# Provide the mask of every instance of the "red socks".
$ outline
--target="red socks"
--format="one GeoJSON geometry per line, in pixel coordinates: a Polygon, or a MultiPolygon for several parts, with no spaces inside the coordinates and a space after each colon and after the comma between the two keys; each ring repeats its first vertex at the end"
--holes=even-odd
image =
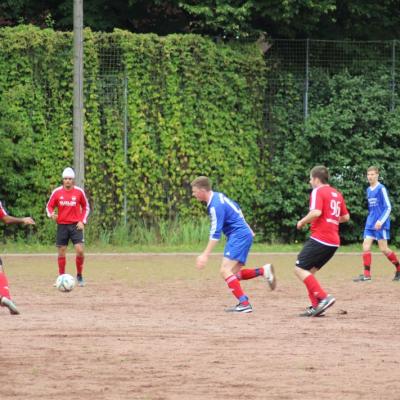
{"type": "Polygon", "coordinates": [[[303,282],[306,286],[309,293],[310,299],[313,302],[312,296],[316,298],[317,300],[321,300],[327,297],[327,293],[322,289],[319,283],[314,276],[312,274],[305,278],[303,282]]]}
{"type": "Polygon", "coordinates": [[[364,276],[366,276],[370,277],[370,273],[371,259],[371,251],[364,251],[362,256],[363,258],[364,272],[364,276]]]}
{"type": "Polygon", "coordinates": [[[228,286],[231,290],[234,296],[238,299],[240,303],[244,305],[249,305],[248,298],[244,293],[241,287],[240,283],[238,279],[235,275],[231,275],[231,276],[225,279],[226,282],[228,286]]]}
{"type": "Polygon", "coordinates": [[[66,258],[67,257],[58,257],[58,265],[59,275],[65,274],[66,258]]]}
{"type": "MultiPolygon", "coordinates": [[[[84,260],[84,256],[76,256],[76,266],[77,274],[82,275],[84,260]]],[[[66,257],[58,257],[58,264],[59,274],[65,274],[66,261],[66,257]]]]}
{"type": "Polygon", "coordinates": [[[236,275],[237,279],[242,280],[247,280],[252,279],[261,275],[264,275],[264,269],[262,268],[258,268],[254,269],[243,269],[239,271],[236,275]]]}
{"type": "Polygon", "coordinates": [[[393,251],[387,255],[387,257],[392,264],[396,267],[396,271],[400,271],[400,265],[397,257],[395,253],[393,251]]]}
{"type": "Polygon", "coordinates": [[[315,308],[317,307],[319,302],[318,300],[311,291],[308,290],[308,295],[311,302],[312,307],[315,308]]]}
{"type": "Polygon", "coordinates": [[[0,272],[0,296],[3,297],[10,299],[10,294],[8,284],[8,280],[4,272],[0,272]]]}
{"type": "Polygon", "coordinates": [[[264,275],[264,268],[260,268],[250,269],[242,269],[237,273],[225,279],[228,286],[232,291],[234,295],[239,301],[242,305],[249,305],[248,298],[244,293],[242,289],[239,280],[247,280],[255,278],[264,275]]]}
{"type": "Polygon", "coordinates": [[[77,273],[78,275],[82,275],[84,259],[84,256],[76,256],[76,267],[77,273]]]}
{"type": "MultiPolygon", "coordinates": [[[[370,277],[371,275],[370,271],[371,261],[371,253],[370,251],[366,251],[364,252],[363,253],[364,275],[370,277]]],[[[396,271],[400,271],[400,264],[398,259],[395,253],[393,251],[386,255],[386,256],[391,263],[395,266],[396,270],[396,271]]]]}

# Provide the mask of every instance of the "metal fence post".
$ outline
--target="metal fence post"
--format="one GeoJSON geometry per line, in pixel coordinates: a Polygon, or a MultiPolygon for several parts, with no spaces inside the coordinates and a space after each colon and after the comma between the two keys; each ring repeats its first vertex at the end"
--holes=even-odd
{"type": "Polygon", "coordinates": [[[83,76],[83,4],[83,0],[74,0],[73,7],[73,51],[74,55],[73,90],[73,138],[74,160],[74,167],[76,175],[77,186],[84,187],[84,174],[85,170],[84,159],[84,123],[83,76]]]}
{"type": "Polygon", "coordinates": [[[396,40],[393,40],[392,45],[392,59],[391,84],[391,111],[393,112],[395,108],[395,99],[396,79],[395,71],[396,65],[396,40]]]}
{"type": "Polygon", "coordinates": [[[125,227],[127,224],[127,180],[128,160],[128,79],[126,76],[123,81],[124,86],[123,99],[123,110],[124,142],[124,161],[125,167],[124,188],[123,210],[124,214],[124,221],[125,227]]]}
{"type": "Polygon", "coordinates": [[[306,39],[306,50],[305,71],[305,81],[304,98],[303,103],[304,101],[304,121],[306,121],[308,117],[308,107],[309,77],[309,39],[306,39]]]}

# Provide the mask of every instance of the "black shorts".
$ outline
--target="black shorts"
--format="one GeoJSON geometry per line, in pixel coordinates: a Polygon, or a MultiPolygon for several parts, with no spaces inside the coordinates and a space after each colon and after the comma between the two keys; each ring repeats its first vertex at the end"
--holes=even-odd
{"type": "Polygon", "coordinates": [[[67,246],[70,239],[74,245],[76,244],[83,243],[84,239],[83,230],[78,230],[76,224],[77,226],[77,222],[72,224],[58,224],[57,228],[56,247],[67,246]]]}
{"type": "Polygon", "coordinates": [[[325,245],[316,241],[312,239],[308,239],[305,244],[303,248],[299,254],[296,262],[296,266],[302,269],[307,270],[314,268],[320,269],[332,258],[338,248],[338,247],[331,246],[325,245]]]}

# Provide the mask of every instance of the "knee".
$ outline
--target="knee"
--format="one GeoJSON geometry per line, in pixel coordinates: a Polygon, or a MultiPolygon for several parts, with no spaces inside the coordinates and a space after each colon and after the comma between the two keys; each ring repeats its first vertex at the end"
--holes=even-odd
{"type": "Polygon", "coordinates": [[[228,264],[223,263],[220,268],[220,274],[223,279],[225,279],[233,275],[234,275],[234,268],[228,264]]]}
{"type": "Polygon", "coordinates": [[[371,246],[368,244],[363,244],[362,248],[363,252],[367,252],[371,250],[371,246]]]}
{"type": "Polygon", "coordinates": [[[84,255],[84,248],[81,246],[76,246],[75,248],[76,254],[76,256],[81,257],[85,256],[84,255]]]}
{"type": "Polygon", "coordinates": [[[294,270],[294,274],[298,277],[300,278],[302,275],[303,269],[298,266],[295,266],[294,270]]]}
{"type": "Polygon", "coordinates": [[[225,278],[227,273],[227,269],[226,267],[222,265],[220,268],[220,274],[222,278],[225,278]]]}
{"type": "Polygon", "coordinates": [[[385,255],[391,254],[390,253],[391,251],[388,246],[387,243],[383,242],[384,243],[378,242],[378,246],[381,252],[385,255]]]}

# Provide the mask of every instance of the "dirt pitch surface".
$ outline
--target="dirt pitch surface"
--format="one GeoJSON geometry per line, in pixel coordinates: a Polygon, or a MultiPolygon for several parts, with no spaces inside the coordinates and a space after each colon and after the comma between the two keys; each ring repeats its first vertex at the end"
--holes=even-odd
{"type": "MultiPolygon", "coordinates": [[[[355,284],[351,278],[360,273],[360,256],[338,255],[318,274],[323,286],[338,299],[336,303],[322,318],[301,318],[297,316],[308,303],[305,287],[293,276],[294,255],[267,255],[250,257],[248,266],[252,267],[269,261],[275,263],[278,279],[277,290],[271,293],[261,278],[243,282],[243,286],[253,305],[254,313],[234,315],[225,313],[223,309],[236,303],[218,274],[219,256],[214,256],[205,271],[194,270],[195,256],[88,256],[86,264],[87,286],[65,294],[52,287],[56,273],[56,256],[3,256],[12,294],[21,312],[20,316],[10,316],[5,308],[0,309],[0,398],[10,400],[72,400],[125,400],[259,399],[294,400],[325,399],[400,400],[400,282],[392,282],[394,267],[380,256],[374,256],[373,282],[355,284]]],[[[67,272],[73,273],[73,258],[68,258],[67,272]]]]}

